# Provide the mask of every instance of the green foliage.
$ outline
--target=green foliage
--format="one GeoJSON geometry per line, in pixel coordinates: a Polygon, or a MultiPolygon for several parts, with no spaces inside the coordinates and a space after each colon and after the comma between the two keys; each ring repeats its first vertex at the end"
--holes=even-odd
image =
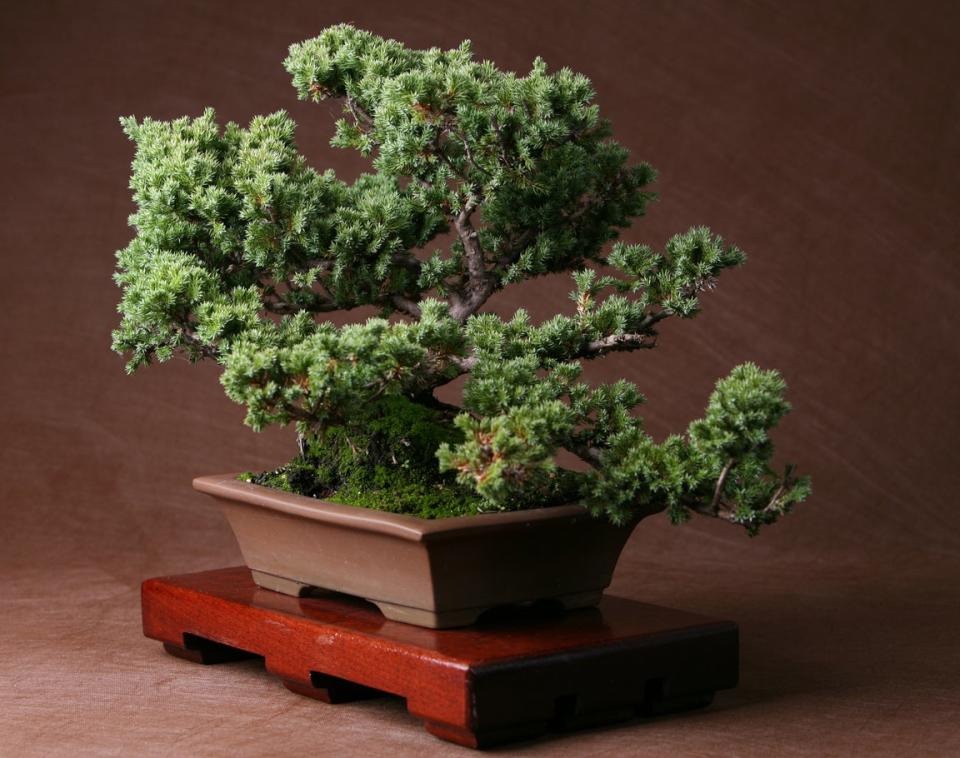
{"type": "Polygon", "coordinates": [[[484,223],[477,239],[491,261],[500,262],[495,274],[500,283],[565,269],[597,256],[604,244],[643,210],[653,195],[642,190],[655,176],[649,165],[626,166],[628,151],[610,139],[610,123],[600,117],[589,79],[566,68],[550,74],[544,61],[537,57],[527,77],[501,71],[490,61],[474,61],[469,41],[452,50],[412,50],[344,24],[327,29],[316,38],[291,47],[285,64],[301,99],[345,98],[347,105],[332,144],[376,155],[372,164],[381,175],[410,179],[411,194],[429,207],[450,207],[455,214],[472,201],[480,205],[484,223]]]}
{"type": "Polygon", "coordinates": [[[622,283],[615,283],[618,288],[640,294],[634,304],[642,309],[658,304],[680,318],[689,318],[697,314],[699,307],[697,294],[714,286],[722,269],[743,264],[746,256],[735,246],[724,247],[722,239],[713,235],[706,227],[696,227],[683,234],[676,235],[668,241],[664,254],[658,254],[646,245],[615,245],[606,262],[629,277],[622,283]]]}
{"type": "Polygon", "coordinates": [[[684,437],[673,435],[658,445],[632,420],[607,438],[607,446],[584,488],[584,502],[595,512],[608,514],[616,521],[624,521],[637,515],[666,509],[674,523],[683,523],[693,512],[718,517],[744,526],[752,536],[762,525],[772,523],[810,493],[809,478],[795,478],[790,466],[781,477],[769,466],[773,448],[768,432],[790,408],[783,398],[785,383],[776,371],[763,371],[749,362],[738,367],[726,378],[719,381],[709,403],[704,418],[691,423],[684,437]]]}
{"type": "Polygon", "coordinates": [[[457,376],[454,366],[437,365],[438,356],[458,354],[464,350],[465,340],[456,323],[448,316],[446,305],[437,301],[423,301],[420,321],[392,323],[380,317],[338,328],[328,322],[315,323],[305,312],[276,323],[268,322],[235,338],[221,358],[224,370],[220,380],[230,398],[248,407],[247,423],[258,431],[269,424],[299,421],[306,436],[331,424],[344,423],[364,412],[365,406],[383,396],[420,394],[457,376]]]}
{"type": "Polygon", "coordinates": [[[139,210],[129,218],[138,235],[125,250],[119,252],[116,280],[125,292],[119,308],[124,320],[114,335],[115,350],[132,353],[131,370],[153,358],[166,359],[176,347],[187,347],[196,358],[223,350],[237,334],[252,330],[265,334],[258,313],[324,312],[372,304],[385,305],[385,295],[416,290],[415,272],[393,256],[425,243],[444,226],[438,210],[421,208],[390,176],[364,174],[352,186],[307,167],[293,143],[294,124],[284,112],[254,118],[247,130],[232,123],[221,131],[210,108],[198,119],[181,118],[171,122],[122,118],[125,131],[137,145],[131,184],[139,210]]]}
{"type": "Polygon", "coordinates": [[[430,518],[580,501],[597,515],[622,523],[664,510],[677,523],[697,512],[739,524],[751,534],[784,514],[809,493],[809,480],[773,470],[770,431],[788,410],[781,376],[745,363],[717,384],[704,416],[681,434],[656,442],[645,431],[636,410],[645,398],[629,381],[592,385],[581,379],[582,361],[656,346],[658,322],[670,317],[692,318],[724,270],[744,263],[744,253],[701,226],[670,238],[662,250],[614,241],[650,203],[653,168],[632,163],[599,111],[589,79],[566,68],[552,72],[538,57],[525,77],[473,58],[469,41],[452,50],[416,50],[341,23],[291,48],[285,65],[302,100],[342,100],[343,113],[330,144],[371,157],[373,171],[349,183],[309,167],[295,146],[293,121],[283,111],[220,127],[212,110],[167,122],[126,117],[122,126],[136,146],[131,183],[137,210],[129,219],[137,235],[117,256],[121,320],[112,347],[128,357],[128,370],[181,353],[191,360],[215,359],[228,396],[245,406],[250,427],[295,423],[302,442],[301,454],[281,469],[250,477],[267,486],[430,518]],[[480,310],[491,295],[513,282],[562,270],[573,274],[572,306],[537,325],[522,308],[507,320],[480,310]],[[373,305],[379,315],[342,327],[324,319],[322,314],[373,305]],[[466,374],[461,408],[436,401],[434,390],[466,374]],[[576,472],[557,465],[561,450],[577,454],[589,470],[576,472]]]}

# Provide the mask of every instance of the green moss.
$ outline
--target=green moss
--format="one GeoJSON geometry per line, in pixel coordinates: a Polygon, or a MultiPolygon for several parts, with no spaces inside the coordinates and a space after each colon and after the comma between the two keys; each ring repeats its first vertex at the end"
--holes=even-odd
{"type": "Polygon", "coordinates": [[[461,433],[436,411],[398,396],[391,396],[382,399],[368,409],[367,413],[348,426],[328,426],[322,434],[305,440],[303,455],[274,471],[244,475],[245,480],[285,491],[346,504],[429,518],[477,514],[483,508],[483,501],[475,492],[457,483],[452,473],[440,473],[435,451],[442,442],[457,443],[461,433]]]}
{"type": "MultiPolygon", "coordinates": [[[[495,509],[471,488],[457,482],[454,472],[440,472],[436,452],[441,443],[458,444],[463,434],[437,411],[398,396],[391,396],[382,399],[368,409],[362,418],[348,426],[328,426],[321,435],[305,440],[304,452],[286,465],[273,471],[241,474],[243,480],[284,491],[345,504],[431,519],[475,514],[495,509]]],[[[514,509],[541,507],[576,500],[577,477],[574,473],[561,470],[546,485],[518,495],[511,504],[514,509]]]]}

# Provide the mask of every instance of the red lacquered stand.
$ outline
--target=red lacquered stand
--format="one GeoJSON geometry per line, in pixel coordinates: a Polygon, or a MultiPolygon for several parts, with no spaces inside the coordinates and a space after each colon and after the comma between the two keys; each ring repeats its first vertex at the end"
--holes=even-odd
{"type": "Polygon", "coordinates": [[[468,628],[434,630],[386,620],[374,606],[358,599],[336,594],[297,598],[258,588],[244,566],[145,581],[141,592],[145,636],[162,641],[167,652],[200,663],[215,663],[260,656],[266,668],[292,690],[333,704],[388,693],[406,698],[408,710],[435,736],[474,748],[536,736],[550,729],[566,729],[709,704],[715,690],[736,686],[738,669],[738,630],[733,623],[615,597],[605,597],[598,607],[560,613],[537,607],[491,616],[468,628]]]}

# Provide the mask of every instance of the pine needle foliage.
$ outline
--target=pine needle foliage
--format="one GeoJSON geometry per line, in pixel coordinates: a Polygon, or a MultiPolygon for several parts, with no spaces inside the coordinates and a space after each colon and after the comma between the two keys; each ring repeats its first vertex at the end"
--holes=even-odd
{"type": "Polygon", "coordinates": [[[644,396],[628,381],[591,385],[581,380],[582,363],[613,352],[651,349],[663,318],[691,319],[723,270],[743,264],[745,254],[702,226],[674,236],[661,251],[616,240],[652,200],[653,168],[632,162],[596,105],[590,80],[566,68],[551,72],[539,57],[525,77],[474,59],[469,41],[452,50],[417,50],[341,23],[290,49],[285,65],[301,100],[341,100],[344,109],[330,144],[370,157],[373,171],[349,183],[310,167],[296,149],[294,123],[284,111],[220,127],[213,111],[169,121],[120,119],[136,149],[130,186],[138,209],[130,218],[136,237],[117,254],[121,323],[113,334],[113,349],[127,356],[127,371],[177,355],[219,362],[227,396],[246,406],[249,426],[297,424],[301,452],[289,465],[254,479],[284,489],[428,517],[541,506],[574,500],[619,524],[664,510],[675,523],[700,513],[741,525],[752,535],[809,494],[809,479],[773,469],[770,432],[789,409],[780,375],[746,363],[718,382],[703,417],[659,443],[646,433],[636,411],[644,396]],[[557,271],[572,274],[571,303],[550,320],[535,324],[522,308],[508,321],[481,309],[492,294],[513,283],[557,271]],[[374,305],[379,316],[337,328],[323,314],[374,305]],[[439,403],[433,392],[465,374],[462,408],[439,403]],[[575,472],[556,465],[562,449],[581,457],[589,470],[575,472]]]}

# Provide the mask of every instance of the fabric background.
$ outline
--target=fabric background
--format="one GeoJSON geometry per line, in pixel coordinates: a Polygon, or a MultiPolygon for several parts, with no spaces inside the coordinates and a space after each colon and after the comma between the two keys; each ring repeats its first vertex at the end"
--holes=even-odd
{"type": "MultiPolygon", "coordinates": [[[[145,578],[241,563],[233,538],[215,506],[189,487],[193,475],[274,467],[293,453],[291,430],[253,434],[218,385],[216,366],[175,361],[126,377],[108,342],[119,294],[110,280],[114,255],[128,240],[130,144],[119,131],[118,115],[170,118],[214,106],[224,122],[284,108],[300,123],[298,142],[314,164],[351,178],[367,166],[362,157],[326,146],[340,106],[299,103],[281,66],[287,46],[343,20],[418,47],[451,47],[470,37],[479,56],[525,73],[535,55],[590,75],[619,141],[660,170],[660,201],[623,238],[657,244],[694,224],[707,224],[748,251],[748,266],[726,274],[695,322],[665,323],[656,351],[609,357],[588,367],[590,377],[634,379],[648,396],[648,428],[660,437],[699,414],[716,379],[747,358],[785,373],[794,409],[776,436],[780,453],[814,476],[815,495],[797,513],[753,540],[727,525],[700,520],[678,529],[656,518],[637,529],[618,567],[611,593],[734,619],[742,632],[742,684],[704,711],[529,743],[503,751],[526,755],[947,755],[959,753],[960,511],[956,504],[960,275],[956,228],[960,150],[960,5],[949,2],[495,2],[479,4],[356,2],[35,2],[4,3],[0,15],[0,252],[3,262],[0,356],[0,614],[0,755],[91,755],[462,754],[426,734],[395,699],[331,707],[293,695],[251,663],[204,669],[169,657],[140,633],[138,584],[145,578]]],[[[568,276],[545,278],[508,290],[490,304],[504,314],[523,304],[539,319],[567,306],[568,276]]]]}

